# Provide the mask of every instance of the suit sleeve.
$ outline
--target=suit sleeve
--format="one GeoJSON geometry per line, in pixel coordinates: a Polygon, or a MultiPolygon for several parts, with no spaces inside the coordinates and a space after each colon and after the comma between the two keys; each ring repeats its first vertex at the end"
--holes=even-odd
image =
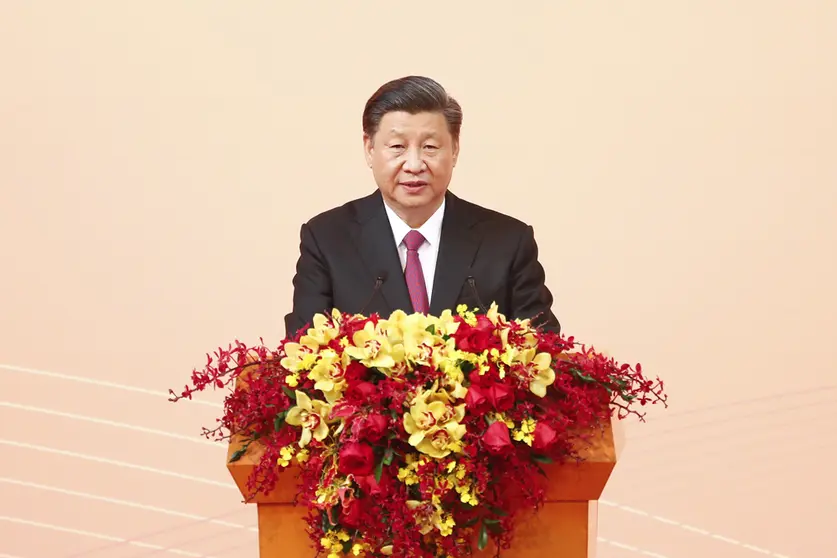
{"type": "Polygon", "coordinates": [[[293,280],[293,310],[285,316],[285,335],[287,339],[293,337],[299,329],[309,324],[315,314],[329,312],[333,306],[332,278],[324,257],[314,236],[308,224],[302,224],[300,231],[300,253],[296,265],[296,270],[293,280]]]}
{"type": "Polygon", "coordinates": [[[528,225],[522,233],[512,266],[511,281],[511,316],[520,319],[532,318],[533,325],[541,327],[545,330],[560,333],[560,324],[557,318],[552,312],[553,296],[545,283],[545,271],[538,259],[538,249],[532,226],[528,225]]]}

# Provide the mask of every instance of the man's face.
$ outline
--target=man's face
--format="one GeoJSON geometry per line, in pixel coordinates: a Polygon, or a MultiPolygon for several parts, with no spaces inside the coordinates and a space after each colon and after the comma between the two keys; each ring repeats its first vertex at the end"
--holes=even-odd
{"type": "Polygon", "coordinates": [[[392,112],[385,114],[374,137],[364,137],[365,156],[382,195],[395,212],[411,226],[418,227],[440,206],[451,179],[458,155],[458,146],[449,131],[444,115],[436,112],[426,112],[413,115],[405,112],[392,112]]]}

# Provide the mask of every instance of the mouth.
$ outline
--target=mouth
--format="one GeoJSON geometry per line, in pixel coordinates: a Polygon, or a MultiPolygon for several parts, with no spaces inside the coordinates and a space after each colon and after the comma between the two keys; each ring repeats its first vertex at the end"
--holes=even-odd
{"type": "Polygon", "coordinates": [[[417,192],[421,190],[429,184],[424,181],[407,181],[398,183],[405,189],[409,192],[417,192]]]}

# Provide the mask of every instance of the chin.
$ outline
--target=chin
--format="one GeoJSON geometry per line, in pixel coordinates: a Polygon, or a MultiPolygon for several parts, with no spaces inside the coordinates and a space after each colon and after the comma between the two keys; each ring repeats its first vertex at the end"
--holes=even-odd
{"type": "Polygon", "coordinates": [[[401,194],[396,199],[400,204],[406,207],[419,207],[432,204],[439,199],[436,195],[431,194],[409,195],[410,194],[405,195],[401,194]]]}

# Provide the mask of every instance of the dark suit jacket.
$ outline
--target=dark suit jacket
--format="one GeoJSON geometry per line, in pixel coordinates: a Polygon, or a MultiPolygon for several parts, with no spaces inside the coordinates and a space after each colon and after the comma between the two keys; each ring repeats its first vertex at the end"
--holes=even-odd
{"type": "MultiPolygon", "coordinates": [[[[309,323],[315,313],[328,313],[333,307],[348,313],[378,314],[385,317],[398,308],[410,314],[412,306],[395,243],[380,192],[376,192],[315,216],[301,227],[300,253],[293,282],[293,310],[285,316],[286,337],[292,337],[301,328],[309,323]],[[375,287],[378,276],[386,278],[376,292],[375,287]]],[[[435,315],[464,303],[470,308],[488,307],[493,301],[509,319],[539,317],[532,322],[546,330],[560,332],[560,324],[550,309],[554,299],[545,284],[545,271],[538,260],[538,251],[532,227],[516,219],[466,201],[447,191],[430,311],[435,315]]]]}

